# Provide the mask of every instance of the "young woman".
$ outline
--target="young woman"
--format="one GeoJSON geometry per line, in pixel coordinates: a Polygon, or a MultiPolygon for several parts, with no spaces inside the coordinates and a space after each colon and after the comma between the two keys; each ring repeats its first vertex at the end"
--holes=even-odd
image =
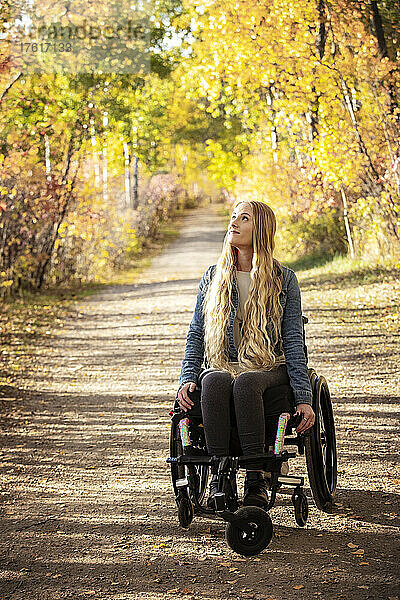
{"type": "MultiPolygon", "coordinates": [[[[300,290],[297,278],[293,270],[280,264],[274,257],[276,222],[275,215],[269,206],[259,201],[235,203],[221,254],[216,265],[210,266],[203,275],[199,287],[195,311],[188,332],[178,394],[179,407],[185,412],[193,409],[196,385],[201,387],[200,400],[207,447],[210,455],[219,456],[229,455],[231,424],[236,423],[243,455],[249,456],[265,452],[266,414],[278,414],[285,411],[293,412],[293,403],[301,420],[296,432],[303,433],[314,424],[315,416],[311,406],[312,394],[303,344],[303,328],[300,290]],[[268,389],[282,386],[290,392],[275,401],[273,395],[268,396],[268,389]]],[[[247,470],[245,484],[244,505],[262,505],[268,501],[267,486],[259,463],[254,459],[247,470]]],[[[208,502],[211,507],[218,485],[218,476],[213,472],[208,502]]]]}

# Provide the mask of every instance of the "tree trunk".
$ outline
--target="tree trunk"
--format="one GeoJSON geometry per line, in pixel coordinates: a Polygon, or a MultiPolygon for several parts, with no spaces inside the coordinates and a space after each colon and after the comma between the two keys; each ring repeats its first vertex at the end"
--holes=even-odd
{"type": "MultiPolygon", "coordinates": [[[[375,0],[371,0],[372,17],[380,55],[381,59],[389,57],[381,15],[379,11],[378,2],[375,0]]],[[[400,117],[400,112],[398,109],[398,100],[396,90],[392,82],[388,82],[388,89],[390,113],[395,117],[397,123],[399,123],[400,117]]]]}
{"type": "Polygon", "coordinates": [[[318,27],[318,31],[316,43],[316,47],[321,61],[325,52],[325,47],[327,36],[327,31],[326,24],[327,18],[325,0],[319,0],[317,9],[318,11],[318,20],[319,22],[318,27]]]}
{"type": "Polygon", "coordinates": [[[97,143],[94,123],[94,119],[92,117],[90,120],[90,133],[92,149],[92,156],[94,172],[94,178],[95,186],[96,190],[100,187],[100,168],[98,154],[96,148],[97,143]]]}
{"type": "Polygon", "coordinates": [[[130,144],[126,142],[123,142],[124,160],[124,178],[125,186],[124,184],[125,192],[125,208],[129,208],[131,204],[131,180],[130,167],[131,163],[130,144]]]}
{"type": "Polygon", "coordinates": [[[344,210],[343,212],[346,232],[350,253],[351,258],[353,259],[355,255],[354,252],[354,248],[350,227],[348,217],[348,209],[347,200],[343,186],[342,185],[340,189],[341,193],[343,202],[343,206],[344,210]]]}
{"type": "Polygon", "coordinates": [[[103,116],[103,123],[104,131],[103,135],[102,156],[102,166],[103,188],[103,199],[105,205],[108,200],[108,168],[107,145],[107,133],[108,117],[106,111],[103,116]]]}
{"type": "Polygon", "coordinates": [[[139,159],[136,155],[134,158],[133,178],[132,193],[132,207],[135,211],[136,210],[138,206],[138,167],[139,159]]]}
{"type": "Polygon", "coordinates": [[[278,156],[277,152],[279,139],[278,136],[278,132],[276,126],[276,111],[274,107],[273,100],[273,87],[270,85],[268,88],[268,92],[266,96],[267,102],[271,110],[272,116],[271,125],[272,123],[271,132],[271,147],[274,165],[278,163],[278,156]]]}
{"type": "Polygon", "coordinates": [[[50,150],[50,146],[49,139],[47,135],[48,134],[44,134],[45,152],[45,160],[46,178],[49,182],[51,179],[51,165],[50,150]]]}

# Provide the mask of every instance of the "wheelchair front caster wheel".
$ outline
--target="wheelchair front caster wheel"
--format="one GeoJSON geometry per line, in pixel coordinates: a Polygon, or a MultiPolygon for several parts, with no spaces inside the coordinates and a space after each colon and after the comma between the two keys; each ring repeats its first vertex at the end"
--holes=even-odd
{"type": "Polygon", "coordinates": [[[305,527],[308,517],[309,511],[308,506],[308,502],[307,498],[303,493],[299,494],[300,493],[294,493],[292,497],[292,501],[294,505],[295,513],[295,519],[297,524],[301,527],[305,527]]]}
{"type": "Polygon", "coordinates": [[[253,506],[249,506],[241,508],[235,512],[236,516],[247,523],[251,527],[251,532],[245,531],[243,529],[237,521],[232,521],[227,524],[226,529],[226,539],[229,546],[236,552],[244,556],[251,556],[261,553],[269,544],[273,535],[273,528],[272,521],[268,513],[259,507],[253,506]]]}
{"type": "Polygon", "coordinates": [[[184,528],[188,528],[193,520],[193,506],[191,500],[187,497],[182,497],[179,502],[178,507],[178,517],[180,525],[184,528]]]}

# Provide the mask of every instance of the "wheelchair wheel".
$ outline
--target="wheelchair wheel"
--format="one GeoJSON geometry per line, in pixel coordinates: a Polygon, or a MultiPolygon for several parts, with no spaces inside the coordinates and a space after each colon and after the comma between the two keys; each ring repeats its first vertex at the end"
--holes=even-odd
{"type": "MultiPolygon", "coordinates": [[[[207,488],[207,484],[209,476],[209,465],[191,465],[188,469],[192,480],[194,483],[194,489],[190,490],[191,495],[195,494],[200,505],[204,500],[207,488]]],[[[171,423],[170,442],[170,457],[176,457],[183,454],[183,449],[178,426],[177,424],[171,423]]],[[[185,477],[185,467],[171,463],[171,475],[173,488],[176,500],[178,500],[179,496],[178,489],[176,485],[176,481],[185,477]]],[[[201,435],[198,440],[196,440],[198,446],[203,446],[204,454],[207,454],[205,444],[202,444],[201,435]]]]}
{"type": "Polygon", "coordinates": [[[333,504],[337,481],[337,457],[335,427],[331,400],[327,382],[323,376],[318,376],[314,370],[310,368],[309,372],[311,384],[313,391],[313,409],[315,413],[315,423],[309,432],[304,437],[308,476],[315,503],[319,509],[328,512],[333,504]]]}
{"type": "Polygon", "coordinates": [[[229,546],[236,552],[244,556],[252,556],[260,553],[268,546],[272,538],[273,532],[272,520],[267,512],[260,508],[255,506],[248,506],[240,509],[234,514],[247,522],[251,526],[252,532],[246,533],[236,521],[228,522],[226,529],[226,539],[229,546]]]}
{"type": "Polygon", "coordinates": [[[193,507],[192,503],[188,497],[183,497],[179,500],[178,509],[178,517],[180,525],[184,528],[188,528],[193,520],[193,507]]]}
{"type": "Polygon", "coordinates": [[[295,512],[295,518],[296,522],[300,527],[304,527],[307,521],[309,512],[307,498],[304,493],[295,492],[292,497],[292,501],[294,506],[295,512]]]}

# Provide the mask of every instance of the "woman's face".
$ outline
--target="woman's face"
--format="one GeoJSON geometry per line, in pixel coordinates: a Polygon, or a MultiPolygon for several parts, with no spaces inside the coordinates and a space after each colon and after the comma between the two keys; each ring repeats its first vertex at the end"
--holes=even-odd
{"type": "Polygon", "coordinates": [[[239,248],[247,248],[252,247],[253,225],[253,210],[251,205],[245,202],[243,202],[236,206],[232,213],[231,219],[228,230],[228,240],[232,246],[239,248]]]}

